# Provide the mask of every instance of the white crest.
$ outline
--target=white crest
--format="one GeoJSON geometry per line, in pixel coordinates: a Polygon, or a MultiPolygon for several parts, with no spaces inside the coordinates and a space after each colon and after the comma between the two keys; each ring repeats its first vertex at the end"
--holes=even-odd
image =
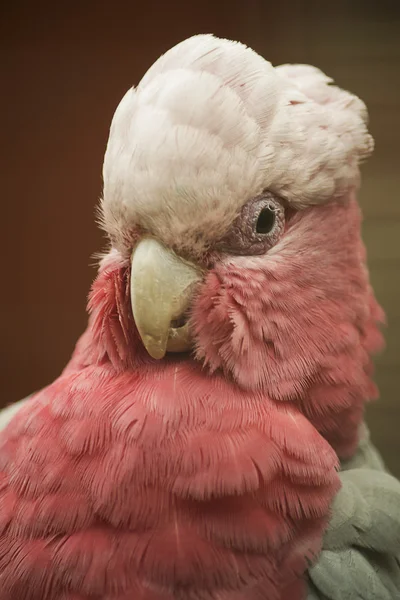
{"type": "Polygon", "coordinates": [[[136,89],[129,89],[114,114],[103,168],[104,188],[101,218],[115,245],[123,250],[128,247],[131,232],[136,228],[154,233],[168,245],[180,240],[193,249],[199,248],[224,234],[245,201],[266,188],[279,194],[295,207],[323,203],[346,194],[348,189],[358,185],[359,163],[372,152],[373,142],[366,128],[367,114],[364,103],[353,95],[328,84],[332,81],[316,68],[306,65],[286,65],[275,68],[252,50],[241,44],[209,35],[198,35],[183,41],[157,60],[145,75],[136,89]]]}

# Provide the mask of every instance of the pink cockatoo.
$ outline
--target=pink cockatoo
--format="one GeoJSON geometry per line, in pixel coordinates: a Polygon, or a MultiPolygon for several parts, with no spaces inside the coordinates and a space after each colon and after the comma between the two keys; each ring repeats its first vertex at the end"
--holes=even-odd
{"type": "Polygon", "coordinates": [[[63,374],[20,409],[0,435],[0,600],[301,600],[306,593],[305,570],[319,554],[332,503],[339,489],[338,459],[350,458],[356,450],[365,401],[375,396],[370,355],[383,345],[378,323],[384,318],[371,290],[360,233],[360,211],[355,198],[359,183],[359,163],[373,151],[362,101],[330,84],[331,80],[314,67],[298,65],[275,67],[242,44],[200,34],[177,45],[153,64],[136,89],[127,91],[113,118],[104,164],[104,192],[100,214],[111,245],[102,261],[89,298],[90,322],[63,374]]]}

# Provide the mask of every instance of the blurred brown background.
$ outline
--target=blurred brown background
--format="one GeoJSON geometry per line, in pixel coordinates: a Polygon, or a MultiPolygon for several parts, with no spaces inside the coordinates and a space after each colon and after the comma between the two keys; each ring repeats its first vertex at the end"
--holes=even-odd
{"type": "Polygon", "coordinates": [[[400,6],[398,2],[344,0],[326,3],[320,0],[269,2],[265,0],[220,1],[96,2],[15,2],[2,3],[0,33],[2,66],[1,87],[2,290],[1,295],[1,405],[5,405],[45,385],[60,373],[86,323],[85,300],[94,274],[92,253],[102,248],[103,239],[94,222],[94,207],[101,192],[102,160],[112,114],[125,91],[138,80],[159,55],[179,41],[194,34],[208,32],[245,42],[273,63],[302,62],[314,64],[333,76],[338,84],[359,94],[369,107],[372,132],[376,141],[376,153],[365,168],[361,200],[365,214],[365,238],[369,252],[370,268],[377,295],[388,313],[387,352],[377,359],[377,377],[383,399],[369,409],[369,420],[375,441],[393,471],[400,476],[400,406],[398,390],[400,386],[400,156],[398,142],[400,127],[400,6]]]}

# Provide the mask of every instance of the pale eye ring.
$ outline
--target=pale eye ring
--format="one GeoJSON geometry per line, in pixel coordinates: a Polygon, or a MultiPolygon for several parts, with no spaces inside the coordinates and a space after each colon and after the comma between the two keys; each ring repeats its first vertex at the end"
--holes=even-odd
{"type": "Polygon", "coordinates": [[[232,254],[247,255],[260,255],[265,253],[278,242],[284,230],[285,224],[285,212],[283,201],[271,192],[265,191],[245,204],[229,231],[219,243],[218,248],[224,251],[232,254]]]}

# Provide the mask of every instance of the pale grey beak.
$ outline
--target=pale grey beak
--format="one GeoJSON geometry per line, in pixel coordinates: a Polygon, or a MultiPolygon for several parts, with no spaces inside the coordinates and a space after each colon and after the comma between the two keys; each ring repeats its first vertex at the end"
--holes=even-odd
{"type": "Polygon", "coordinates": [[[155,239],[149,237],[141,240],[133,251],[131,259],[131,276],[130,287],[132,311],[137,328],[146,349],[153,358],[159,359],[163,358],[166,352],[182,352],[190,349],[190,337],[187,323],[180,327],[178,321],[189,307],[196,284],[201,280],[203,275],[200,269],[193,264],[182,259],[155,239]]]}

